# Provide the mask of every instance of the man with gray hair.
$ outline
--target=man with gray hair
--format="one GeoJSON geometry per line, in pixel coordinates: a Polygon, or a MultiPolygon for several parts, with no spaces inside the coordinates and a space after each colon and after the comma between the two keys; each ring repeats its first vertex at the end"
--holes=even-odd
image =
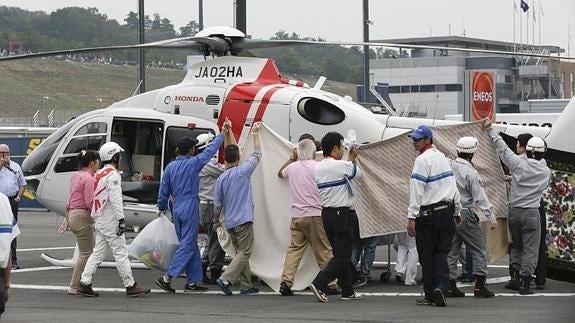
{"type": "Polygon", "coordinates": [[[291,241],[285,259],[280,290],[281,296],[293,296],[292,288],[297,269],[309,243],[320,268],[324,268],[332,257],[332,249],[323,226],[322,216],[322,208],[318,189],[314,177],[316,164],[315,157],[316,146],[313,139],[304,139],[299,142],[290,157],[281,167],[278,172],[278,176],[283,179],[288,179],[292,200],[291,214],[292,218],[290,227],[291,241]]]}
{"type": "MultiPolygon", "coordinates": [[[[26,183],[22,170],[18,164],[10,159],[10,147],[6,144],[0,144],[0,192],[7,196],[10,203],[12,213],[17,224],[18,220],[18,213],[19,205],[26,183]]],[[[11,245],[11,251],[12,269],[20,269],[17,259],[16,251],[17,249],[17,240],[14,238],[11,245]]]]}

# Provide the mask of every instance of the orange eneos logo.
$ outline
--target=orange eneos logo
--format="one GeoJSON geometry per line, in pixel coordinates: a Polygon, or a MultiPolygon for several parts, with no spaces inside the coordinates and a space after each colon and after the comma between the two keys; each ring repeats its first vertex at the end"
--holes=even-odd
{"type": "Polygon", "coordinates": [[[473,75],[472,82],[471,113],[472,121],[475,121],[487,118],[494,121],[495,113],[495,105],[493,73],[487,72],[474,72],[473,75]]]}

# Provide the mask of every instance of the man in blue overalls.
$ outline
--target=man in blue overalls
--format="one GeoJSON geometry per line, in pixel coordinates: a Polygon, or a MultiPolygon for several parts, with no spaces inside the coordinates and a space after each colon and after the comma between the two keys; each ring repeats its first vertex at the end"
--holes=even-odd
{"type": "MultiPolygon", "coordinates": [[[[220,133],[202,153],[194,156],[195,146],[198,140],[183,136],[176,145],[180,155],[167,166],[161,180],[158,201],[158,210],[163,213],[168,207],[168,199],[171,197],[173,203],[172,218],[180,245],[174,256],[166,274],[155,281],[156,285],[169,293],[176,293],[171,286],[172,277],[178,277],[182,272],[186,272],[186,284],[184,288],[184,293],[208,289],[198,283],[203,279],[201,260],[197,240],[200,219],[199,214],[199,173],[221,146],[224,140],[224,135],[220,133]]],[[[231,122],[227,119],[221,133],[230,132],[231,122]]]]}

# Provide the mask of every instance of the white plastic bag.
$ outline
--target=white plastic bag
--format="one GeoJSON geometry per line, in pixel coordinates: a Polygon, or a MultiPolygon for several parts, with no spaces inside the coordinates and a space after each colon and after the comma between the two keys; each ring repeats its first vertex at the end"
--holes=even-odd
{"type": "Polygon", "coordinates": [[[180,245],[173,224],[164,214],[148,224],[136,237],[130,245],[128,249],[131,256],[137,258],[148,267],[164,272],[166,272],[176,251],[180,245]]]}

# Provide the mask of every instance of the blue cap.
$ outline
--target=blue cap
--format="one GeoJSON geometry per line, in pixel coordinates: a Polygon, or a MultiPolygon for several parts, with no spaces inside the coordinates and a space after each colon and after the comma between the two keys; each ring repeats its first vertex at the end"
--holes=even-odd
{"type": "Polygon", "coordinates": [[[180,138],[177,142],[177,147],[178,149],[180,154],[187,154],[191,148],[195,146],[198,142],[197,140],[187,136],[185,136],[180,138]]]}
{"type": "Polygon", "coordinates": [[[428,138],[432,139],[433,135],[431,130],[428,126],[422,125],[421,125],[413,131],[409,136],[413,139],[415,140],[419,140],[424,138],[428,138]]]}

